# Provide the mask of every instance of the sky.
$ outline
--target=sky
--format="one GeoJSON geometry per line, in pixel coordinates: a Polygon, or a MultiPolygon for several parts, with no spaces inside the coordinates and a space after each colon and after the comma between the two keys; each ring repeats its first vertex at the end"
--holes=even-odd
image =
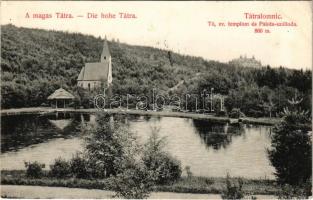
{"type": "Polygon", "coordinates": [[[1,25],[10,23],[20,27],[38,28],[82,33],[96,36],[118,39],[122,42],[135,45],[149,46],[171,50],[179,53],[202,57],[208,60],[227,62],[242,55],[249,57],[253,56],[263,64],[275,67],[281,66],[298,69],[312,69],[312,14],[310,1],[290,2],[276,1],[272,2],[262,1],[241,2],[237,1],[231,2],[214,2],[196,1],[179,2],[173,1],[169,2],[163,1],[159,2],[151,1],[147,2],[143,1],[136,2],[124,1],[108,1],[104,2],[96,1],[41,1],[1,1],[1,25]],[[254,22],[259,23],[260,21],[271,22],[294,22],[298,26],[276,27],[256,27],[263,28],[263,33],[255,33],[255,27],[249,26],[234,27],[228,26],[228,22],[235,23],[246,22],[250,24],[254,22]],[[278,14],[283,19],[246,19],[244,13],[265,14],[278,14]],[[116,19],[100,18],[87,18],[88,13],[105,14],[116,14],[116,19]],[[69,13],[73,15],[73,19],[56,18],[56,12],[63,13],[69,13]],[[137,18],[131,19],[119,18],[120,12],[135,14],[137,18]],[[33,14],[50,14],[52,18],[45,19],[33,18],[33,14]],[[208,21],[215,21],[216,27],[209,26],[208,21]],[[225,26],[217,26],[220,21],[225,26]],[[266,28],[271,33],[264,33],[266,28]],[[30,17],[26,16],[27,12],[30,17]]]}

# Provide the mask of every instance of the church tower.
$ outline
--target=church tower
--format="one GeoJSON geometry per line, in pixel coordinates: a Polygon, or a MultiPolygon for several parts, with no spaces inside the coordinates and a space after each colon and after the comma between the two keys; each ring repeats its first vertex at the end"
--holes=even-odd
{"type": "Polygon", "coordinates": [[[112,69],[111,56],[108,45],[106,36],[105,38],[103,48],[101,56],[101,63],[107,62],[109,66],[108,73],[108,77],[107,82],[109,87],[112,83],[112,69]]]}

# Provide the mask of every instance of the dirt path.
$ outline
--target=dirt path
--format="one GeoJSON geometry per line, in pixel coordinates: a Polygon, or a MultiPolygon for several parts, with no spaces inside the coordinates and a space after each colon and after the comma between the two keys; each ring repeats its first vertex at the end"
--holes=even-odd
{"type": "MultiPolygon", "coordinates": [[[[27,186],[5,185],[1,185],[1,197],[10,198],[12,197],[17,198],[30,198],[28,199],[44,198],[48,199],[53,198],[60,198],[69,199],[73,198],[82,199],[99,199],[112,198],[113,192],[109,191],[94,189],[67,188],[63,187],[54,187],[32,186],[27,186]]],[[[218,195],[196,194],[177,193],[161,192],[156,193],[152,193],[150,198],[155,199],[164,199],[168,198],[175,199],[204,199],[210,197],[215,199],[220,197],[218,195]]]]}
{"type": "MultiPolygon", "coordinates": [[[[52,198],[56,198],[73,199],[71,198],[80,199],[103,199],[112,198],[113,192],[109,191],[94,189],[67,188],[65,187],[55,187],[33,186],[28,186],[6,185],[1,185],[1,197],[8,198],[26,198],[30,199],[43,198],[48,199],[52,198]]],[[[220,194],[199,194],[183,193],[161,192],[155,192],[151,194],[150,199],[221,199],[220,194]]],[[[275,196],[263,195],[256,195],[257,199],[275,199],[275,196]]]]}

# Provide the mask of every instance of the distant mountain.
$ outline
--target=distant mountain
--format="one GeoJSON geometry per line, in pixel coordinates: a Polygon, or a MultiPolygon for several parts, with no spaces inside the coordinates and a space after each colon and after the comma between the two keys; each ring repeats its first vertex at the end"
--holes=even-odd
{"type": "MultiPolygon", "coordinates": [[[[283,68],[273,69],[268,66],[256,69],[233,65],[232,63],[222,63],[215,61],[207,61],[202,58],[178,54],[173,52],[150,47],[137,46],[121,43],[117,41],[109,41],[109,46],[112,57],[113,85],[113,93],[118,94],[147,94],[155,88],[159,93],[167,95],[173,94],[198,93],[214,88],[214,92],[228,95],[230,90],[239,90],[244,86],[249,87],[253,86],[262,87],[266,86],[273,90],[280,85],[289,86],[303,92],[310,90],[311,73],[297,70],[291,70],[283,68]]],[[[86,62],[98,62],[102,51],[103,39],[88,35],[49,30],[22,28],[11,25],[3,25],[1,29],[1,94],[2,100],[0,105],[4,108],[37,106],[43,103],[50,94],[61,86],[70,91],[75,95],[79,97],[79,90],[76,85],[76,80],[81,69],[86,62]]]]}

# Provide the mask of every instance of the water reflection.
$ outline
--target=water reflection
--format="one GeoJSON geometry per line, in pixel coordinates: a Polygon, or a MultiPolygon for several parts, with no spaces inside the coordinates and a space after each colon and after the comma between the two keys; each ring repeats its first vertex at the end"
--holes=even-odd
{"type": "Polygon", "coordinates": [[[16,151],[31,145],[38,144],[54,138],[70,138],[79,135],[81,132],[81,123],[82,119],[89,122],[90,118],[89,115],[77,115],[61,113],[56,114],[42,115],[21,115],[1,117],[1,153],[9,151],[16,151]]]}
{"type": "Polygon", "coordinates": [[[167,138],[167,151],[179,159],[182,163],[182,167],[190,166],[192,173],[197,176],[205,176],[224,177],[228,172],[233,176],[240,176],[250,178],[265,178],[273,179],[274,168],[270,164],[266,151],[266,149],[270,146],[269,127],[259,126],[232,125],[208,122],[207,121],[178,118],[164,117],[159,120],[155,118],[145,121],[139,120],[130,122],[130,128],[137,133],[142,142],[146,141],[151,132],[151,127],[155,127],[160,128],[159,136],[167,138]]]}
{"type": "Polygon", "coordinates": [[[192,120],[194,126],[196,130],[196,132],[207,146],[212,148],[216,150],[218,150],[221,148],[227,148],[227,147],[232,141],[232,137],[240,136],[244,134],[244,127],[245,125],[241,123],[234,124],[224,123],[208,123],[207,121],[203,120],[192,120]]]}
{"type": "MultiPolygon", "coordinates": [[[[159,135],[167,138],[167,143],[166,150],[171,154],[181,161],[183,168],[190,165],[192,173],[196,176],[209,176],[224,177],[227,172],[234,176],[240,176],[250,178],[274,178],[273,174],[274,170],[269,161],[266,153],[266,149],[270,144],[270,138],[269,136],[270,128],[265,126],[255,126],[236,124],[238,125],[214,123],[206,121],[181,118],[165,117],[156,117],[133,115],[113,115],[114,120],[127,124],[130,130],[136,133],[140,142],[144,143],[150,135],[152,126],[160,129],[159,135]]],[[[1,130],[1,152],[0,160],[2,169],[24,169],[24,161],[37,161],[45,163],[48,165],[52,163],[54,159],[60,156],[65,158],[69,158],[77,151],[83,151],[83,138],[81,128],[83,126],[96,124],[97,120],[95,115],[90,115],[57,113],[50,115],[26,115],[2,117],[1,130]]]]}

